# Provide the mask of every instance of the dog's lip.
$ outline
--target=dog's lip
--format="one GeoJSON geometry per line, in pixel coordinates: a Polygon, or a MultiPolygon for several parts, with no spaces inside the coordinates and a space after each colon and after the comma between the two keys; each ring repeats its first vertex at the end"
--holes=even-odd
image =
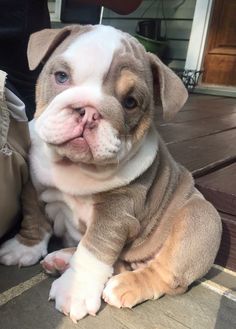
{"type": "Polygon", "coordinates": [[[77,135],[67,139],[67,140],[64,141],[59,143],[49,143],[50,145],[58,147],[62,147],[75,140],[82,139],[80,140],[84,140],[84,137],[82,133],[81,135],[77,135]]]}
{"type": "Polygon", "coordinates": [[[79,141],[80,140],[81,141],[85,140],[84,139],[83,135],[78,135],[80,136],[76,136],[67,140],[59,145],[59,146],[63,146],[76,140],[79,141]]]}
{"type": "Polygon", "coordinates": [[[82,152],[85,151],[87,151],[89,148],[89,146],[86,140],[83,135],[80,135],[69,139],[60,144],[55,145],[58,147],[70,147],[75,148],[82,152]]]}

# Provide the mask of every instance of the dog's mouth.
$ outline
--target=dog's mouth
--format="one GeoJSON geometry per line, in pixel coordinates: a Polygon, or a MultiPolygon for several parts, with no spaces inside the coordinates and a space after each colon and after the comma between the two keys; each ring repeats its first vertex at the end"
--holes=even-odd
{"type": "Polygon", "coordinates": [[[56,161],[58,165],[59,164],[65,166],[71,165],[73,163],[77,161],[73,159],[75,154],[76,154],[76,158],[82,156],[82,158],[87,157],[91,153],[89,145],[85,138],[83,134],[69,139],[59,144],[50,144],[56,151],[56,153],[63,157],[56,161]]]}
{"type": "Polygon", "coordinates": [[[60,147],[64,147],[75,148],[83,152],[84,151],[86,151],[89,147],[89,146],[84,136],[84,134],[81,134],[81,135],[71,138],[60,144],[55,145],[55,146],[60,147]]]}
{"type": "Polygon", "coordinates": [[[56,143],[58,142],[48,142],[49,145],[56,147],[65,147],[69,146],[74,147],[80,147],[87,145],[88,147],[88,144],[85,138],[83,130],[78,136],[78,134],[75,136],[69,138],[62,142],[56,143]]]}

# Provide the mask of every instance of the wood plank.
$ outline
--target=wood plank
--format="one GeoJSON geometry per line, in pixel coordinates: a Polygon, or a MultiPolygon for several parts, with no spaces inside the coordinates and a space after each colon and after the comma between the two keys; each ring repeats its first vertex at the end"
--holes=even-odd
{"type": "Polygon", "coordinates": [[[73,329],[77,328],[84,329],[144,329],[183,329],[190,328],[195,329],[202,328],[235,328],[231,325],[236,322],[235,302],[199,284],[192,285],[188,291],[183,295],[171,296],[167,295],[157,300],[151,300],[140,304],[132,309],[119,309],[103,304],[96,317],[88,316],[81,320],[75,325],[70,318],[55,310],[54,302],[47,301],[51,284],[53,280],[49,278],[31,288],[19,296],[11,300],[0,308],[0,325],[2,329],[11,329],[15,328],[26,329],[50,329],[54,328],[67,329],[73,329]],[[215,325],[217,321],[217,327],[215,325]]]}
{"type": "Polygon", "coordinates": [[[236,113],[225,116],[216,117],[202,119],[197,121],[192,121],[184,123],[162,123],[158,126],[158,130],[164,139],[167,144],[174,143],[199,137],[218,133],[219,132],[231,129],[236,127],[236,113]]]}
{"type": "Polygon", "coordinates": [[[215,263],[232,270],[236,271],[236,218],[230,215],[222,213],[220,213],[222,219],[223,229],[222,239],[219,251],[215,261],[215,263]]]}
{"type": "Polygon", "coordinates": [[[193,94],[191,94],[191,96],[188,101],[191,101],[191,103],[198,102],[200,100],[208,102],[210,99],[210,101],[215,100],[220,100],[222,98],[227,99],[224,97],[215,96],[209,95],[193,94]]]}
{"type": "Polygon", "coordinates": [[[148,301],[142,304],[137,306],[131,310],[127,309],[116,310],[114,309],[112,313],[114,318],[118,321],[124,326],[128,324],[130,329],[145,329],[149,328],[178,329],[185,329],[189,328],[188,324],[184,323],[184,319],[179,320],[176,313],[169,309],[169,312],[166,312],[165,305],[162,304],[164,299],[168,299],[168,296],[166,296],[160,300],[154,301],[148,301]]]}
{"type": "Polygon", "coordinates": [[[224,271],[223,267],[219,266],[213,266],[210,270],[204,277],[204,279],[209,280],[210,280],[215,283],[224,287],[229,290],[231,290],[231,292],[236,298],[236,289],[235,291],[236,283],[236,276],[230,271],[224,271]]]}
{"type": "MultiPolygon", "coordinates": [[[[216,328],[215,324],[222,296],[200,285],[193,285],[188,291],[188,292],[182,295],[170,296],[166,295],[158,300],[154,301],[149,301],[141,304],[130,310],[128,309],[122,309],[113,313],[117,318],[125,324],[129,323],[133,329],[176,329],[182,326],[185,328],[199,329],[206,328],[216,328]]],[[[228,308],[228,311],[224,308],[225,319],[219,320],[221,327],[216,327],[219,328],[234,328],[227,325],[229,324],[228,318],[231,314],[235,316],[235,309],[228,308]]]]}
{"type": "MultiPolygon", "coordinates": [[[[190,109],[186,111],[182,111],[182,110],[172,119],[171,123],[178,123],[195,122],[197,125],[200,120],[204,119],[213,118],[211,117],[217,118],[227,116],[227,115],[232,113],[236,113],[236,109],[230,108],[222,110],[221,106],[220,108],[211,109],[199,110],[195,110],[195,111],[190,109]]],[[[161,108],[158,112],[157,117],[157,124],[161,124],[165,122],[163,121],[162,116],[162,111],[161,108]]]]}
{"type": "Polygon", "coordinates": [[[27,267],[23,267],[19,268],[18,266],[13,266],[9,267],[9,266],[0,265],[0,293],[1,293],[25,281],[38,274],[42,271],[41,265],[38,264],[33,266],[27,267]]]}
{"type": "MultiPolygon", "coordinates": [[[[204,96],[196,94],[191,94],[188,99],[186,103],[181,110],[170,122],[183,122],[196,120],[206,118],[210,118],[215,117],[236,113],[236,101],[234,98],[230,98],[214,96],[204,95],[204,96]]],[[[162,123],[162,110],[160,106],[157,110],[157,116],[158,122],[162,123]]]]}
{"type": "MultiPolygon", "coordinates": [[[[223,113],[226,111],[234,111],[236,108],[236,102],[235,98],[227,98],[219,99],[218,96],[214,96],[217,98],[213,99],[205,99],[205,101],[202,97],[198,99],[194,97],[192,100],[192,96],[191,94],[190,102],[187,102],[185,106],[184,105],[183,110],[202,111],[208,110],[212,110],[212,114],[215,109],[221,109],[223,113]]],[[[209,96],[207,97],[211,97],[213,96],[209,96]]]]}
{"type": "Polygon", "coordinates": [[[236,129],[231,130],[208,136],[200,137],[192,140],[173,143],[168,145],[169,150],[175,159],[189,169],[194,175],[199,177],[201,175],[208,172],[214,168],[228,164],[233,161],[236,157],[236,129]]]}
{"type": "MultiPolygon", "coordinates": [[[[229,105],[234,105],[232,106],[236,107],[236,101],[235,97],[230,97],[226,96],[224,97],[220,96],[216,96],[208,95],[210,97],[215,97],[217,99],[217,103],[221,103],[224,109],[225,105],[227,107],[229,105]]],[[[201,96],[204,98],[204,95],[201,96]]]]}
{"type": "Polygon", "coordinates": [[[229,108],[230,109],[235,109],[236,107],[236,102],[235,98],[206,95],[195,94],[191,94],[186,104],[184,105],[183,110],[189,110],[191,107],[191,110],[195,110],[196,111],[201,110],[203,111],[207,109],[221,108],[222,110],[223,111],[229,108]]]}
{"type": "MultiPolygon", "coordinates": [[[[220,211],[236,216],[236,168],[236,163],[234,163],[229,166],[223,168],[214,172],[204,176],[196,179],[196,185],[199,190],[203,193],[207,200],[214,204],[215,207],[220,211]]],[[[235,222],[236,218],[235,216],[235,222]]]]}
{"type": "MultiPolygon", "coordinates": [[[[10,329],[14,328],[31,329],[38,329],[42,328],[47,329],[55,328],[66,329],[73,329],[77,328],[84,329],[104,329],[108,328],[117,329],[146,329],[152,328],[185,329],[189,327],[181,323],[182,322],[175,318],[174,306],[172,309],[171,317],[167,312],[163,312],[159,305],[158,301],[153,301],[140,305],[133,309],[119,309],[103,304],[96,317],[88,316],[83,319],[76,325],[72,322],[70,318],[65,316],[57,311],[54,306],[54,302],[48,303],[48,295],[52,281],[51,279],[42,282],[1,307],[0,310],[1,315],[0,320],[1,329],[10,329]]],[[[192,309],[192,313],[196,316],[197,314],[196,310],[192,309]]],[[[176,300],[174,305],[178,304],[178,300],[176,300]]],[[[187,301],[190,299],[187,296],[187,301]]]]}

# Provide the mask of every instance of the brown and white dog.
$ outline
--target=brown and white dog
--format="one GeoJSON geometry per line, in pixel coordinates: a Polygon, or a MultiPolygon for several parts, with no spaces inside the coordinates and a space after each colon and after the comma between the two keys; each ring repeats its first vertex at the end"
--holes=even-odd
{"type": "Polygon", "coordinates": [[[52,273],[56,271],[63,273],[53,284],[50,293],[50,298],[55,300],[56,308],[76,321],[88,314],[94,314],[99,310],[102,296],[106,302],[117,307],[131,307],[145,300],[158,298],[164,294],[183,293],[193,281],[203,276],[212,266],[220,243],[221,233],[220,217],[214,208],[195,188],[191,174],[183,167],[174,161],[157,132],[153,119],[157,110],[157,103],[161,101],[165,119],[173,116],[187,100],[187,93],[179,78],[155,56],[149,53],[131,36],[113,28],[100,26],[73,26],[58,30],[44,30],[33,35],[30,40],[28,51],[30,68],[34,69],[43,61],[44,66],[37,83],[37,109],[31,129],[32,145],[30,154],[31,174],[34,188],[28,183],[23,194],[24,216],[21,230],[17,236],[3,245],[0,252],[1,263],[9,264],[31,265],[47,254],[48,240],[52,234],[63,237],[68,246],[76,247],[55,252],[46,256],[42,263],[47,272],[52,273]],[[42,201],[39,207],[38,198],[42,201]]]}

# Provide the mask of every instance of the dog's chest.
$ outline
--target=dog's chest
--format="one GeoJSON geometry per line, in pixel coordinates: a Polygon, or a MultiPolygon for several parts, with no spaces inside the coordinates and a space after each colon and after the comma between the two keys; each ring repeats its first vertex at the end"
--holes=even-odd
{"type": "Polygon", "coordinates": [[[80,240],[81,235],[84,235],[87,229],[90,225],[92,221],[93,215],[93,208],[94,210],[93,202],[91,197],[74,197],[66,195],[65,199],[67,205],[71,211],[71,217],[67,218],[66,216],[65,220],[65,224],[66,230],[68,235],[74,239],[76,241],[80,240]]]}
{"type": "Polygon", "coordinates": [[[78,242],[83,234],[84,234],[91,223],[92,222],[94,205],[93,204],[93,200],[91,196],[83,197],[78,197],[72,196],[55,189],[48,189],[42,194],[42,198],[46,203],[45,209],[48,216],[51,220],[55,235],[61,237],[65,235],[71,237],[74,241],[78,242]]]}
{"type": "Polygon", "coordinates": [[[92,220],[94,207],[92,197],[86,196],[88,197],[74,197],[66,195],[66,201],[73,214],[73,220],[72,218],[73,223],[79,228],[83,223],[87,227],[89,226],[92,220]]]}

